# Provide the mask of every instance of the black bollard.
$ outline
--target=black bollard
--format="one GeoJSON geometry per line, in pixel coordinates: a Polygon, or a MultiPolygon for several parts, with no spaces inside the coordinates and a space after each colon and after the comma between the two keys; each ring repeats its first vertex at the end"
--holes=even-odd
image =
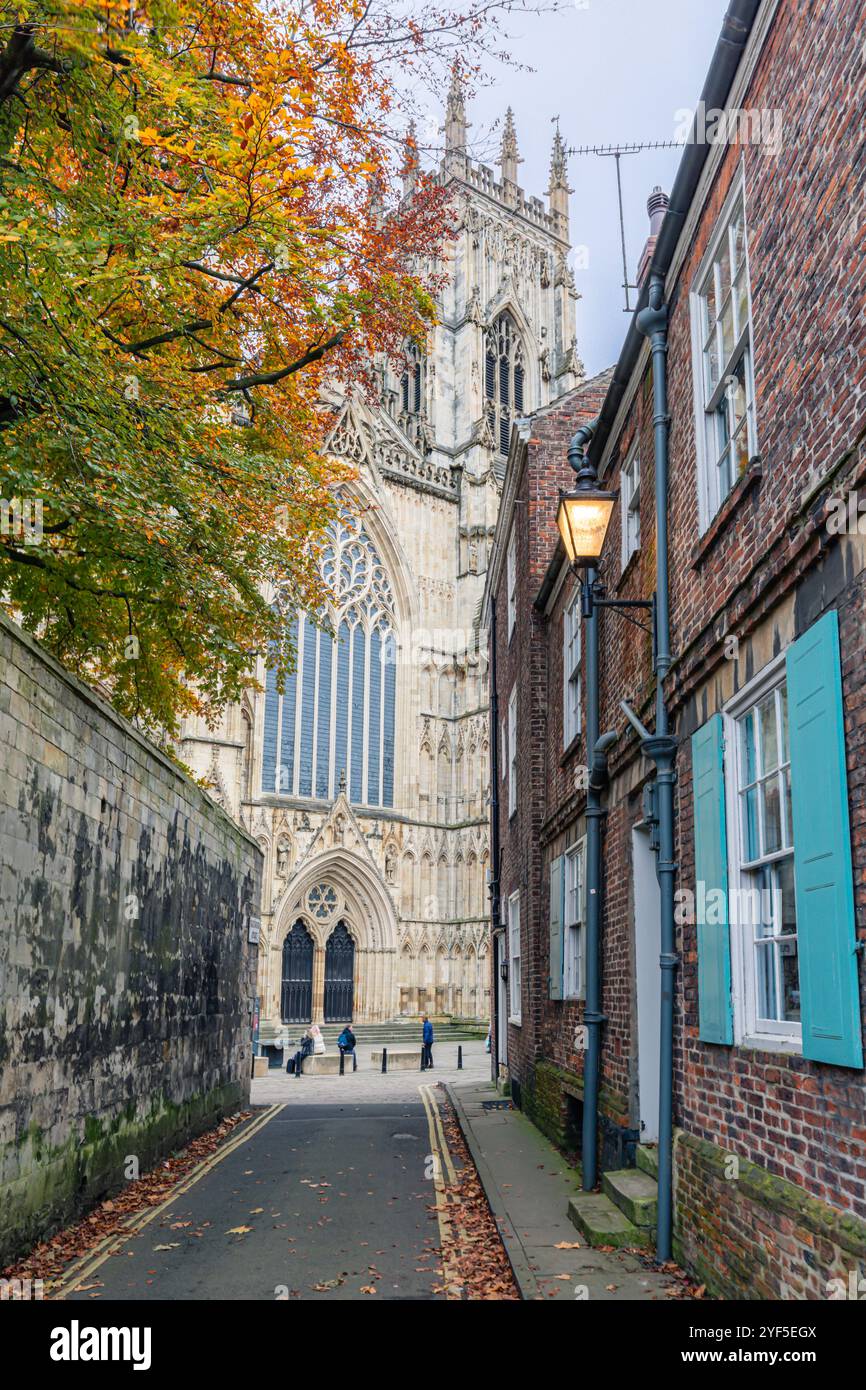
{"type": "Polygon", "coordinates": [[[387,1074],[387,1048],[383,1047],[382,1053],[382,1057],[381,1070],[382,1074],[387,1074]]]}
{"type": "Polygon", "coordinates": [[[339,1075],[342,1076],[344,1075],[344,1067],[345,1057],[344,1052],[340,1049],[339,1075]]]}
{"type": "Polygon", "coordinates": [[[300,1078],[302,1071],[302,1056],[300,1051],[296,1052],[295,1065],[295,1071],[296,1077],[300,1078]]]}
{"type": "Polygon", "coordinates": [[[458,1051],[457,1070],[463,1070],[462,1049],[462,1045],[458,1045],[458,1051]]]}

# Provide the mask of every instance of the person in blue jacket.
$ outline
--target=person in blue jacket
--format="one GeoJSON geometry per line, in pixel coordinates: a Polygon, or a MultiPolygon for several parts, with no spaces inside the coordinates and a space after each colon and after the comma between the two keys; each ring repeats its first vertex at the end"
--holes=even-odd
{"type": "Polygon", "coordinates": [[[424,1069],[433,1068],[432,1047],[434,1037],[433,1026],[426,1014],[423,1018],[422,1041],[423,1045],[422,1052],[422,1064],[424,1069]]]}

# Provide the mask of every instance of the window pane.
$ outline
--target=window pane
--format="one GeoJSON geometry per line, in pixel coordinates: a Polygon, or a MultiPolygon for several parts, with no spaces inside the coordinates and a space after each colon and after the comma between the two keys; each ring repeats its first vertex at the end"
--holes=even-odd
{"type": "Polygon", "coordinates": [[[794,858],[791,856],[777,864],[776,879],[778,902],[776,907],[778,932],[794,934],[797,927],[794,879],[794,858]]]}
{"type": "Polygon", "coordinates": [[[737,336],[741,334],[748,321],[748,300],[745,270],[743,268],[735,285],[734,295],[737,321],[736,328],[737,336]]]}
{"type": "Polygon", "coordinates": [[[754,725],[755,727],[754,712],[750,710],[739,722],[740,738],[741,766],[740,786],[744,787],[757,780],[757,771],[755,759],[754,725]]]}
{"type": "Polygon", "coordinates": [[[719,296],[722,301],[727,294],[731,284],[731,268],[730,253],[727,236],[724,237],[718,262],[719,280],[719,296]]]}
{"type": "Polygon", "coordinates": [[[758,828],[757,821],[757,789],[753,788],[741,794],[742,850],[743,858],[749,862],[759,858],[758,828]]]}
{"type": "Polygon", "coordinates": [[[781,808],[780,791],[778,778],[774,776],[762,785],[763,818],[764,838],[764,854],[771,854],[782,848],[781,808]]]}
{"type": "Polygon", "coordinates": [[[744,228],[740,216],[736,216],[732,224],[731,231],[731,242],[733,249],[733,271],[735,275],[740,271],[744,263],[745,253],[744,228]]]}
{"type": "Polygon", "coordinates": [[[792,807],[791,800],[791,780],[790,769],[788,766],[783,773],[784,807],[784,843],[787,848],[793,845],[793,839],[792,807]]]}
{"type": "Polygon", "coordinates": [[[757,1013],[760,1018],[774,1020],[778,1018],[778,1009],[775,966],[775,948],[772,941],[758,943],[755,948],[756,966],[757,1013]]]}
{"type": "Polygon", "coordinates": [[[715,331],[704,353],[706,382],[706,393],[709,398],[718,384],[720,368],[716,336],[715,331]]]}
{"type": "Polygon", "coordinates": [[[789,762],[788,736],[788,714],[787,691],[785,684],[779,690],[780,715],[782,742],[782,762],[789,762]]]}
{"type": "Polygon", "coordinates": [[[714,326],[716,315],[716,294],[714,277],[711,272],[704,297],[705,313],[705,335],[714,326]]]}
{"type": "Polygon", "coordinates": [[[723,359],[727,359],[733,351],[734,341],[733,298],[729,296],[723,306],[720,319],[723,359]]]}
{"type": "Polygon", "coordinates": [[[777,734],[776,719],[775,691],[758,704],[758,715],[759,740],[761,763],[761,771],[764,775],[778,768],[777,734]]]}
{"type": "Polygon", "coordinates": [[[734,477],[738,478],[744,474],[749,464],[749,447],[747,423],[744,417],[739,423],[732,446],[734,477]]]}
{"type": "Polygon", "coordinates": [[[779,950],[781,954],[781,961],[784,1019],[788,1021],[801,1021],[797,944],[795,939],[779,942],[779,950]]]}

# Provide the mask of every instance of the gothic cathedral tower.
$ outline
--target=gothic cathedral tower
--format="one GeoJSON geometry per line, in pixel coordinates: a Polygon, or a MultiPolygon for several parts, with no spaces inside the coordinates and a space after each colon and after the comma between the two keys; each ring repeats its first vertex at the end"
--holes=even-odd
{"type": "MultiPolygon", "coordinates": [[[[334,529],[324,568],[335,599],[328,633],[301,614],[296,621],[297,665],[281,696],[261,662],[261,691],[252,691],[215,732],[190,721],[179,752],[261,845],[265,863],[259,954],[260,1036],[264,1045],[308,1020],[370,1022],[420,1014],[489,1017],[488,783],[489,751],[485,636],[478,631],[480,600],[514,420],[541,409],[574,387],[582,376],[574,335],[574,284],[569,270],[568,177],[560,135],[554,137],[547,205],[518,186],[519,153],[512,112],[505,116],[498,177],[469,157],[463,93],[455,76],[448,95],[441,177],[452,190],[457,228],[445,252],[448,277],[425,354],[411,349],[401,375],[382,367],[380,409],[352,394],[345,399],[326,448],[358,468],[345,513],[334,529]]],[[[407,160],[405,196],[412,197],[412,159],[407,160]]]]}

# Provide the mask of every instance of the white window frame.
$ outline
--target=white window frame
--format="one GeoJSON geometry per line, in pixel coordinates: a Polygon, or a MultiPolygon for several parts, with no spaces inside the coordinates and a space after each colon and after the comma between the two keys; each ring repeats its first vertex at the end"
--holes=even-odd
{"type": "Polygon", "coordinates": [[[629,452],[621,469],[620,488],[621,514],[621,565],[624,570],[633,554],[640,550],[640,498],[641,488],[639,451],[636,442],[629,452]]]}
{"type": "Polygon", "coordinates": [[[581,646],[581,593],[579,587],[563,611],[563,744],[566,749],[580,733],[582,720],[581,693],[581,671],[582,667],[581,646]]]}
{"type": "Polygon", "coordinates": [[[753,360],[754,342],[748,251],[748,223],[742,165],[728,194],[713,235],[690,289],[690,307],[700,535],[704,533],[735,485],[739,474],[734,464],[735,447],[731,435],[731,424],[735,417],[734,393],[724,384],[742,362],[744,411],[739,417],[746,434],[746,459],[752,459],[758,451],[753,360]],[[731,301],[731,346],[726,351],[723,340],[724,312],[715,319],[715,328],[710,332],[706,297],[711,278],[717,299],[719,290],[719,264],[726,250],[730,257],[733,244],[731,233],[739,212],[742,218],[743,246],[741,266],[733,279],[743,279],[743,296],[738,306],[733,285],[722,306],[731,301]],[[719,358],[718,380],[712,387],[707,379],[708,350],[712,340],[719,358]],[[720,461],[729,448],[731,464],[729,486],[720,477],[720,461]],[[723,407],[730,444],[722,449],[719,436],[723,407]]]}
{"type": "Polygon", "coordinates": [[[516,683],[509,698],[508,715],[508,796],[509,818],[515,814],[517,809],[517,703],[518,693],[516,683]]]}
{"type": "Polygon", "coordinates": [[[515,628],[517,607],[517,578],[516,549],[517,531],[516,522],[513,521],[508,541],[507,552],[507,629],[509,642],[515,628]]]}
{"type": "MultiPolygon", "coordinates": [[[[741,752],[737,721],[774,690],[785,684],[785,655],[784,651],[758,673],[723,709],[724,745],[724,777],[725,781],[729,901],[732,890],[746,890],[750,887],[748,871],[743,868],[739,798],[741,752]]],[[[802,1055],[802,1023],[792,1020],[759,1020],[757,1014],[757,987],[752,924],[729,922],[732,992],[735,1043],[743,1046],[802,1055]]]]}
{"type": "Polygon", "coordinates": [[[585,931],[586,905],[586,839],[584,835],[566,850],[563,871],[565,875],[565,911],[563,927],[563,999],[580,999],[584,997],[585,987],[585,931]]]}
{"type": "Polygon", "coordinates": [[[500,776],[504,781],[508,776],[509,761],[508,756],[508,722],[507,717],[501,720],[501,771],[500,776]]]}
{"type": "Polygon", "coordinates": [[[508,902],[508,978],[509,1000],[509,1023],[520,1025],[522,1021],[521,986],[520,896],[519,890],[510,895],[508,902]]]}

